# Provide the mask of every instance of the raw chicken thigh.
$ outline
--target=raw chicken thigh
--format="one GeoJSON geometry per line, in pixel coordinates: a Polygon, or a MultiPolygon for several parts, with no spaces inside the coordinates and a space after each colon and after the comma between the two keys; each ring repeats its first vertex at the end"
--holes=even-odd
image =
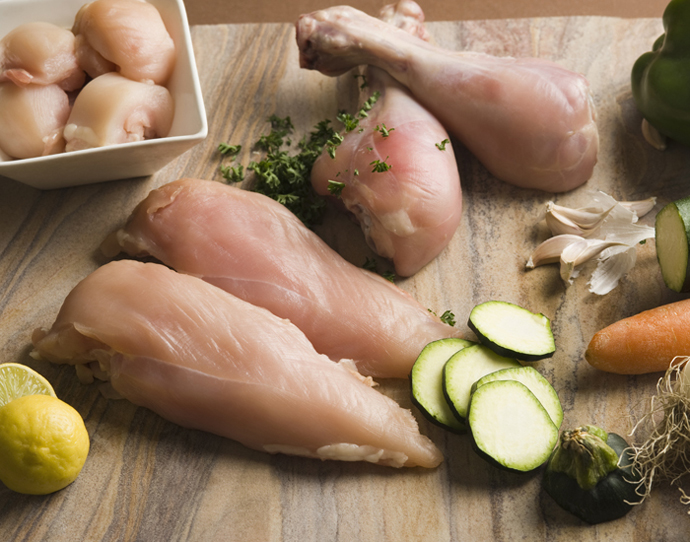
{"type": "Polygon", "coordinates": [[[81,88],[85,81],[85,73],[78,65],[75,53],[75,37],[71,31],[46,22],[30,22],[16,27],[0,40],[0,82],[9,80],[20,86],[25,86],[30,84],[43,85],[58,84],[63,90],[70,91],[81,88]]]}
{"type": "MultiPolygon", "coordinates": [[[[409,89],[415,98],[432,113],[498,178],[521,187],[560,192],[575,188],[590,179],[597,159],[598,139],[594,108],[588,83],[584,77],[547,60],[532,58],[502,58],[479,53],[444,50],[393,26],[348,6],[338,6],[301,16],[296,25],[301,67],[318,70],[327,75],[339,75],[358,65],[372,65],[383,69],[409,89]]],[[[402,0],[400,4],[415,4],[410,0],[402,0]]]]}
{"type": "Polygon", "coordinates": [[[197,276],[253,304],[266,308],[278,316],[288,319],[303,331],[317,351],[335,360],[346,358],[354,360],[360,372],[370,376],[406,378],[416,358],[424,346],[433,340],[457,335],[457,330],[443,323],[409,295],[388,280],[348,263],[282,205],[265,196],[212,181],[183,179],[154,190],[135,210],[124,228],[113,233],[103,244],[103,252],[112,257],[121,250],[133,256],[150,255],[179,271],[197,276]]]}
{"type": "MultiPolygon", "coordinates": [[[[462,212],[462,199],[459,175],[454,153],[446,132],[438,120],[414,99],[406,88],[381,69],[370,67],[364,73],[368,96],[378,91],[380,95],[373,107],[354,130],[347,132],[332,158],[326,150],[315,162],[311,175],[312,186],[320,195],[329,195],[329,181],[334,180],[346,184],[339,197],[361,226],[368,244],[377,254],[393,260],[396,272],[399,276],[411,276],[437,256],[448,244],[459,224],[462,212]],[[377,171],[371,164],[377,161],[391,167],[385,171],[377,171]]],[[[422,21],[395,11],[386,11],[385,16],[395,23],[426,36],[422,21]]]]}
{"type": "Polygon", "coordinates": [[[143,0],[96,0],[84,5],[78,12],[72,29],[77,41],[77,58],[83,69],[93,78],[108,72],[117,71],[127,77],[136,81],[150,81],[163,86],[171,75],[175,61],[175,46],[157,9],[143,0]]]}
{"type": "Polygon", "coordinates": [[[367,461],[384,465],[436,467],[442,460],[441,454],[431,441],[420,434],[413,414],[374,389],[347,362],[335,363],[315,351],[302,332],[294,325],[194,277],[179,274],[159,264],[121,260],[104,265],[78,284],[66,299],[51,329],[33,332],[34,355],[53,362],[77,365],[83,380],[105,372],[114,390],[129,401],[150,409],[174,423],[231,438],[251,448],[272,453],[284,453],[324,459],[367,461]]]}
{"type": "Polygon", "coordinates": [[[64,150],[63,129],[70,113],[69,98],[65,91],[56,84],[43,86],[33,85],[19,87],[11,81],[0,83],[0,148],[8,157],[19,159],[32,158],[57,153],[64,150]]]}
{"type": "Polygon", "coordinates": [[[167,136],[171,126],[174,112],[173,98],[166,88],[158,85],[133,81],[116,73],[107,73],[90,81],[81,91],[75,101],[64,131],[67,151],[72,151],[167,136]]]}

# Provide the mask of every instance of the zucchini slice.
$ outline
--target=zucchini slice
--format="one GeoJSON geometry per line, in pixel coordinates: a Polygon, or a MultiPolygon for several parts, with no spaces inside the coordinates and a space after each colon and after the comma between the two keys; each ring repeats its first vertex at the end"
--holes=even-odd
{"type": "Polygon", "coordinates": [[[532,392],[549,414],[550,417],[556,427],[560,428],[563,418],[563,412],[561,403],[557,393],[553,387],[544,376],[531,366],[522,366],[513,368],[496,371],[485,376],[478,380],[472,387],[472,393],[479,387],[489,382],[500,380],[515,380],[522,383],[532,392]]]}
{"type": "Polygon", "coordinates": [[[663,279],[667,287],[676,292],[690,292],[690,268],[688,264],[690,237],[690,197],[667,204],[657,215],[655,221],[655,238],[657,258],[661,271],[663,279]]]}
{"type": "Polygon", "coordinates": [[[555,344],[550,325],[550,320],[542,314],[537,314],[512,303],[500,301],[489,301],[475,306],[469,316],[468,326],[474,331],[480,342],[493,350],[500,355],[517,359],[523,361],[536,361],[553,356],[555,349],[555,344]]]}
{"type": "Polygon", "coordinates": [[[415,362],[410,373],[411,397],[413,403],[429,421],[447,430],[458,433],[466,432],[466,426],[453,413],[444,396],[442,387],[443,369],[449,358],[459,351],[476,343],[456,338],[448,338],[434,341],[425,346],[415,362]]]}
{"type": "Polygon", "coordinates": [[[536,469],[548,460],[559,437],[559,432],[544,407],[529,389],[523,384],[514,380],[497,380],[478,387],[471,397],[467,419],[474,450],[483,458],[492,464],[511,471],[526,472],[536,469]]]}
{"type": "Polygon", "coordinates": [[[467,347],[453,355],[446,364],[443,370],[443,391],[447,401],[455,415],[462,421],[466,419],[472,386],[477,380],[490,373],[503,369],[521,367],[516,360],[502,357],[483,345],[475,344],[475,345],[467,347]]]}

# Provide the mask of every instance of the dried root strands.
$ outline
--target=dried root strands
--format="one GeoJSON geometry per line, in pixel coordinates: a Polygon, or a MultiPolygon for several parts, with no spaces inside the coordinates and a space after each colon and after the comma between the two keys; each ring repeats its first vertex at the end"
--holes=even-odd
{"type": "MultiPolygon", "coordinates": [[[[690,357],[677,357],[657,384],[657,394],[651,398],[649,408],[645,414],[637,423],[631,432],[631,436],[640,431],[647,431],[647,438],[640,446],[632,445],[634,467],[641,473],[642,480],[637,492],[644,498],[648,497],[654,484],[658,480],[668,480],[673,485],[678,485],[683,475],[690,472],[690,368],[690,357]]],[[[680,503],[690,506],[690,496],[679,486],[681,494],[680,503]]]]}

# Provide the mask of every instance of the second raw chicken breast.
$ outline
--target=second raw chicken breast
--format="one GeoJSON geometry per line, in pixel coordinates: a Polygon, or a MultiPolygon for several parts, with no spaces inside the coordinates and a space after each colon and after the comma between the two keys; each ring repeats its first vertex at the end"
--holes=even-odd
{"type": "Polygon", "coordinates": [[[124,228],[113,233],[103,244],[104,253],[113,257],[121,250],[133,256],[152,256],[179,271],[197,276],[251,303],[266,308],[278,316],[288,319],[303,331],[318,351],[336,360],[345,358],[354,360],[360,372],[368,376],[406,378],[421,349],[432,340],[458,335],[458,331],[441,321],[400,288],[380,276],[355,266],[344,259],[281,204],[263,195],[211,181],[183,179],[155,189],[135,210],[124,228]]]}

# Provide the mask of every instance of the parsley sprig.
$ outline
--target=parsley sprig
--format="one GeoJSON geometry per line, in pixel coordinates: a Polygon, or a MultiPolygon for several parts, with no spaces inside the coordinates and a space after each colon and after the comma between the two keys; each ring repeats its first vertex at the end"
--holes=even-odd
{"type": "MultiPolygon", "coordinates": [[[[325,200],[312,189],[310,178],[312,168],[317,158],[325,151],[334,159],[338,145],[342,143],[344,136],[332,126],[330,120],[321,121],[293,147],[291,137],[294,131],[294,126],[289,116],[283,118],[273,115],[267,119],[271,127],[269,132],[259,137],[252,148],[265,154],[262,159],[249,162],[246,171],[254,173],[250,189],[268,196],[284,205],[300,219],[307,227],[312,228],[321,222],[326,206],[325,200]]],[[[380,96],[379,92],[375,92],[364,103],[356,116],[341,110],[336,117],[343,125],[346,133],[358,128],[360,119],[366,117],[380,96]]],[[[220,173],[226,181],[232,183],[243,183],[245,180],[245,167],[241,165],[226,165],[220,164],[220,173]]],[[[218,147],[219,153],[234,162],[242,150],[242,146],[222,143],[218,147]]],[[[328,190],[337,195],[342,192],[345,183],[330,181],[328,190]]],[[[376,170],[385,171],[391,167],[384,162],[372,163],[376,170]]]]}
{"type": "MultiPolygon", "coordinates": [[[[290,137],[295,129],[289,116],[281,118],[273,114],[268,120],[271,127],[270,131],[259,138],[253,147],[264,153],[263,159],[249,162],[246,169],[255,175],[250,189],[268,196],[284,205],[309,227],[313,227],[321,221],[326,206],[324,200],[311,188],[310,175],[314,163],[328,142],[333,140],[336,132],[328,119],[319,123],[297,145],[297,149],[290,152],[292,141],[290,137]]],[[[228,182],[238,183],[245,180],[244,169],[241,165],[233,166],[220,166],[220,172],[228,182]]],[[[234,156],[240,152],[241,146],[222,144],[218,147],[221,154],[234,156]]]]}

